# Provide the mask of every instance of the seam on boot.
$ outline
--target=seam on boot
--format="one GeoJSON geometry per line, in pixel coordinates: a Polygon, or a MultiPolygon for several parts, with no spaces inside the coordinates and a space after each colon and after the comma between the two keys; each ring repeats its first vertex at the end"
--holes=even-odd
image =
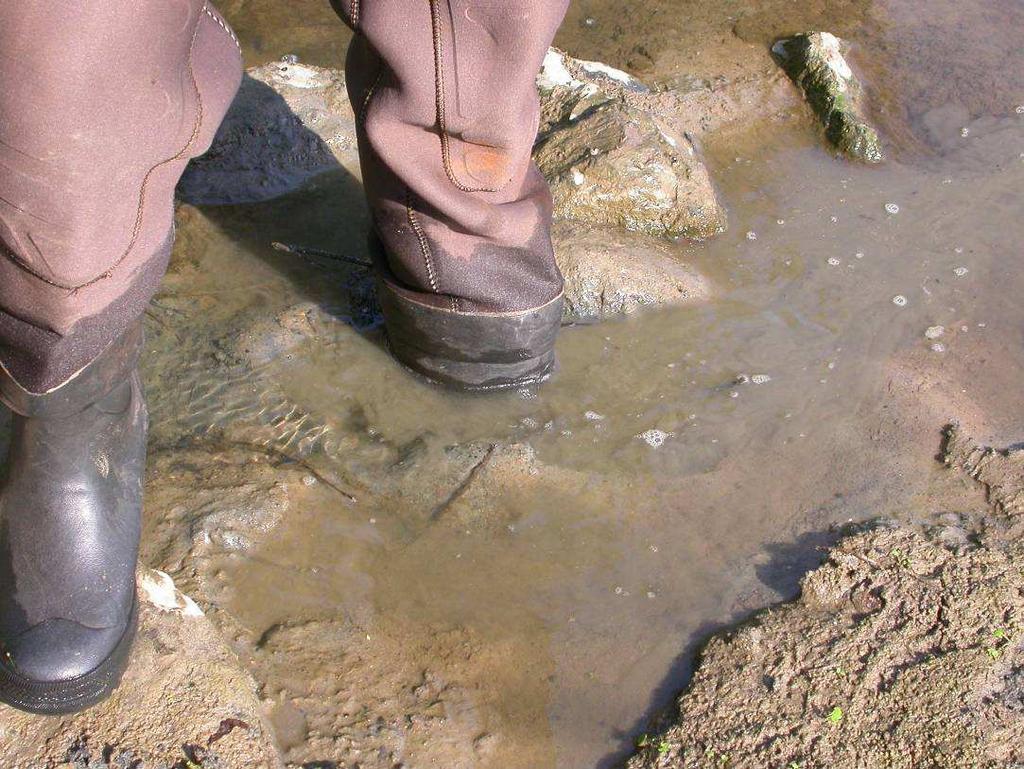
{"type": "Polygon", "coordinates": [[[360,0],[350,0],[349,19],[351,25],[354,29],[358,28],[360,9],[360,0]]]}
{"type": "Polygon", "coordinates": [[[460,190],[467,193],[480,192],[497,192],[507,186],[507,182],[496,187],[473,187],[462,182],[457,178],[451,163],[450,141],[447,127],[444,70],[444,52],[442,38],[440,7],[438,0],[430,0],[432,31],[434,52],[436,119],[440,140],[442,161],[446,174],[451,182],[460,190]]]}
{"type": "Polygon", "coordinates": [[[153,173],[158,169],[185,157],[201,132],[204,110],[202,95],[198,85],[193,67],[193,58],[195,46],[204,12],[209,8],[205,2],[198,16],[191,38],[187,60],[187,72],[196,97],[196,114],[191,135],[184,146],[174,155],[159,162],[147,171],[140,186],[139,197],[135,220],[127,248],[114,262],[103,271],[92,278],[80,284],[65,284],[42,275],[30,267],[15,254],[5,247],[0,252],[21,269],[48,285],[64,290],[76,292],[112,276],[113,272],[126,260],[133,250],[141,230],[147,185],[153,173]]]}
{"type": "Polygon", "coordinates": [[[215,21],[231,38],[240,54],[241,50],[240,42],[234,32],[219,15],[219,13],[215,13],[207,4],[203,9],[205,14],[215,21]]]}
{"type": "Polygon", "coordinates": [[[366,91],[362,100],[357,118],[358,127],[365,128],[366,116],[372,99],[383,77],[385,69],[383,59],[380,58],[375,76],[369,87],[366,91]]]}
{"type": "Polygon", "coordinates": [[[438,293],[438,286],[435,274],[430,246],[425,233],[419,221],[413,206],[414,202],[412,191],[406,188],[406,208],[409,222],[419,242],[425,265],[430,286],[434,294],[438,293]]]}

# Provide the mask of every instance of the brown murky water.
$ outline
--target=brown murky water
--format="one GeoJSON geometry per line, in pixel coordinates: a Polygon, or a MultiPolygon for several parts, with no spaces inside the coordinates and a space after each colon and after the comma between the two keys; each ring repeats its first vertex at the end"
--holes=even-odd
{"type": "MultiPolygon", "coordinates": [[[[803,121],[765,123],[709,141],[708,164],[730,210],[730,230],[707,244],[679,244],[680,255],[711,278],[716,297],[704,304],[565,329],[559,345],[561,372],[540,390],[478,397],[451,394],[413,379],[388,358],[366,309],[368,287],[359,267],[272,251],[270,241],[299,242],[358,256],[366,223],[357,181],[340,174],[323,177],[303,192],[259,206],[181,210],[179,244],[165,288],[152,307],[147,371],[153,420],[146,554],[204,603],[253,669],[290,762],[306,767],[564,769],[612,766],[685,682],[694,646],[715,627],[791,594],[834,524],[881,514],[913,516],[934,512],[938,431],[950,417],[972,419],[1000,444],[1021,438],[1019,378],[1024,369],[1024,278],[1017,266],[1024,234],[1024,115],[1019,114],[1024,33],[1020,7],[992,2],[826,3],[652,2],[630,4],[582,0],[574,4],[558,42],[572,53],[632,69],[652,81],[745,75],[744,52],[788,31],[820,26],[854,39],[896,158],[879,169],[834,160],[803,121]]],[[[324,2],[225,1],[251,64],[293,53],[311,63],[339,66],[347,35],[324,2]]]]}

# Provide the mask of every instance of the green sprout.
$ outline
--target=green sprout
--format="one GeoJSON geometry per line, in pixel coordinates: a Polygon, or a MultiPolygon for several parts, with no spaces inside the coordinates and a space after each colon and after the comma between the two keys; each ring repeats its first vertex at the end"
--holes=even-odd
{"type": "Polygon", "coordinates": [[[895,548],[890,551],[890,556],[902,568],[906,569],[910,567],[910,558],[904,551],[898,548],[895,548]]]}
{"type": "Polygon", "coordinates": [[[841,707],[837,706],[832,709],[827,716],[827,719],[830,723],[837,724],[843,720],[844,713],[841,707]]]}

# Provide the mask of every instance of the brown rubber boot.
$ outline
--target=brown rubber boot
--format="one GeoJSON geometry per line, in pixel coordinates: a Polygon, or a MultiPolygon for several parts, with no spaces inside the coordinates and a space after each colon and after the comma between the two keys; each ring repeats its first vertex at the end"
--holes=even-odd
{"type": "Polygon", "coordinates": [[[567,7],[567,0],[507,0],[484,3],[455,0],[331,0],[339,14],[357,33],[348,54],[347,73],[351,100],[358,107],[357,122],[364,183],[372,215],[379,290],[390,347],[400,362],[436,381],[469,389],[513,387],[541,381],[551,373],[562,308],[562,279],[553,256],[550,238],[551,198],[545,181],[530,159],[540,113],[534,78],[567,7]]]}
{"type": "Polygon", "coordinates": [[[141,316],[165,269],[173,238],[173,192],[188,159],[206,151],[240,83],[242,57],[233,33],[206,0],[92,0],[75,4],[50,0],[0,2],[0,401],[13,411],[11,442],[0,487],[0,701],[35,713],[58,714],[84,709],[111,694],[128,662],[137,614],[134,579],[139,540],[147,419],[136,363],[142,348],[141,316]]]}
{"type": "Polygon", "coordinates": [[[142,345],[142,323],[137,323],[69,381],[47,394],[34,394],[25,390],[0,366],[0,400],[14,412],[12,436],[0,489],[0,701],[34,713],[59,714],[79,711],[107,697],[118,684],[128,662],[137,616],[135,577],[141,527],[143,473],[146,449],[147,412],[136,368],[142,345]]]}

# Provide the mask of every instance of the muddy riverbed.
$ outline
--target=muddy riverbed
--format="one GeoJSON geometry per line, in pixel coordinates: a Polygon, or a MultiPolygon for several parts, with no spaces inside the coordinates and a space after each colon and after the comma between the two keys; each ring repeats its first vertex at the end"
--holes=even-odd
{"type": "MultiPolygon", "coordinates": [[[[387,356],[364,269],[328,256],[277,251],[274,241],[362,259],[367,218],[356,177],[339,168],[280,198],[246,206],[180,205],[177,246],[164,287],[148,312],[145,371],[152,420],[143,561],[167,572],[207,613],[257,682],[259,699],[286,764],[309,768],[584,769],[620,766],[691,677],[695,649],[717,630],[796,594],[799,581],[848,524],[880,517],[919,525],[985,502],[937,461],[944,425],[955,419],[982,445],[1010,446],[1024,439],[1024,332],[1021,194],[1024,189],[1024,20],[1018,7],[992,2],[765,2],[647,2],[624,13],[619,3],[577,0],[556,43],[576,56],[625,68],[655,87],[683,90],[721,124],[691,127],[729,221],[726,231],[704,242],[673,240],[668,247],[707,281],[709,295],[695,302],[563,329],[558,375],[537,390],[473,397],[448,393],[414,378],[387,356]],[[831,30],[854,43],[849,59],[862,77],[890,159],[877,168],[835,159],[809,112],[767,53],[775,37],[812,28],[831,30]]],[[[348,34],[322,1],[228,0],[222,8],[237,30],[250,66],[291,54],[317,66],[340,67],[348,34]]]]}

